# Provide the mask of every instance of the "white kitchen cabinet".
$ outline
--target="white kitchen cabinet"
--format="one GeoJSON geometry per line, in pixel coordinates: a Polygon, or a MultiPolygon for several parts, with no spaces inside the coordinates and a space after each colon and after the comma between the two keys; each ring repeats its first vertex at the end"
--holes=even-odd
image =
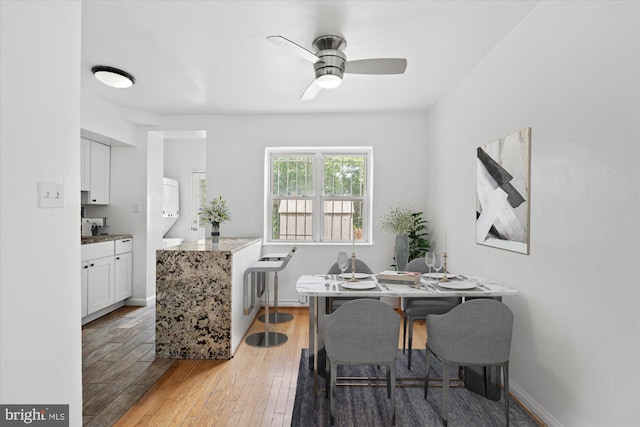
{"type": "Polygon", "coordinates": [[[115,240],[115,302],[120,301],[132,296],[132,256],[131,247],[132,239],[115,240]]]}
{"type": "Polygon", "coordinates": [[[108,256],[106,257],[88,261],[87,296],[87,306],[88,314],[90,314],[115,303],[115,285],[114,256],[108,256]]]}
{"type": "Polygon", "coordinates": [[[124,300],[132,296],[132,238],[123,236],[119,238],[114,236],[115,240],[109,240],[81,245],[81,281],[82,317],[83,325],[124,305],[124,300]]]}
{"type": "Polygon", "coordinates": [[[88,302],[87,298],[88,284],[88,270],[89,266],[88,262],[81,262],[81,317],[86,317],[88,314],[88,302]]]}
{"type": "Polygon", "coordinates": [[[91,141],[85,138],[81,138],[81,191],[90,191],[91,175],[90,177],[91,165],[91,141]]]}
{"type": "Polygon", "coordinates": [[[111,147],[94,141],[90,141],[83,138],[81,140],[81,154],[82,158],[81,175],[81,191],[87,191],[83,196],[82,204],[91,204],[104,205],[109,204],[110,198],[110,155],[111,147]],[[87,155],[87,147],[89,153],[87,155]]]}

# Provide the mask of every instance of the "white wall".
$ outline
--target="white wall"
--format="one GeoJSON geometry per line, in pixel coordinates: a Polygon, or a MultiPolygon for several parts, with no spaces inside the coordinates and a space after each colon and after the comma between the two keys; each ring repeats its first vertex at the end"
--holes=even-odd
{"type": "MultiPolygon", "coordinates": [[[[424,113],[398,113],[394,114],[359,114],[191,116],[169,118],[163,125],[166,129],[205,129],[207,133],[206,159],[208,190],[208,199],[221,195],[227,200],[232,216],[232,221],[221,225],[221,236],[262,236],[264,188],[264,148],[273,146],[371,145],[374,150],[374,203],[373,207],[374,245],[356,247],[357,256],[363,259],[375,270],[382,271],[391,264],[393,256],[394,235],[379,231],[377,226],[381,216],[394,206],[407,205],[426,212],[425,193],[426,172],[424,165],[428,157],[425,141],[426,133],[426,121],[424,113]]],[[[280,290],[279,297],[282,304],[297,303],[298,297],[295,291],[295,281],[303,273],[315,272],[324,273],[335,261],[340,250],[351,250],[350,245],[320,246],[300,245],[295,257],[279,277],[280,290]]],[[[293,245],[269,247],[269,251],[280,251],[293,245]]]]}
{"type": "Polygon", "coordinates": [[[192,198],[192,171],[205,171],[206,165],[206,139],[164,139],[164,176],[179,181],[179,189],[180,193],[179,200],[180,217],[168,232],[166,237],[182,238],[186,241],[190,241],[190,228],[192,224],[191,208],[192,198]]]}
{"type": "Polygon", "coordinates": [[[145,265],[146,273],[146,284],[145,293],[148,298],[155,297],[156,293],[156,251],[162,248],[162,234],[163,180],[164,148],[164,138],[161,132],[147,132],[147,139],[146,174],[147,197],[146,250],[146,261],[145,265]]]}
{"type": "Polygon", "coordinates": [[[81,7],[79,2],[58,1],[40,2],[2,2],[0,6],[0,182],[0,400],[3,404],[70,404],[70,426],[82,426],[81,330],[80,319],[80,236],[79,229],[80,207],[80,90],[79,83],[81,7]],[[37,208],[37,182],[63,183],[65,195],[64,208],[37,208]],[[42,73],[43,64],[49,67],[45,77],[42,73]]]}
{"type": "Polygon", "coordinates": [[[123,119],[125,110],[116,104],[90,92],[83,90],[81,92],[82,114],[81,118],[82,124],[82,128],[106,137],[114,139],[123,143],[135,146],[137,143],[135,126],[123,119]]]}
{"type": "Polygon", "coordinates": [[[485,274],[517,287],[522,295],[504,301],[515,311],[515,325],[511,368],[513,388],[551,425],[578,426],[640,426],[639,404],[640,332],[639,301],[640,207],[640,107],[640,4],[631,2],[542,2],[476,67],[428,113],[428,147],[431,157],[428,175],[430,200],[440,200],[434,220],[439,235],[445,230],[452,269],[485,274]],[[475,148],[528,126],[532,128],[531,161],[531,256],[475,245],[475,148]]]}

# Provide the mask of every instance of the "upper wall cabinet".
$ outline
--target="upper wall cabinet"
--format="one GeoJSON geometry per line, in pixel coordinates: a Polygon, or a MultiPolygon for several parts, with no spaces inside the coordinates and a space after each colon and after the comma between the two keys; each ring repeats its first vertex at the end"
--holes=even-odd
{"type": "Polygon", "coordinates": [[[110,146],[82,138],[81,141],[81,154],[82,158],[81,165],[81,191],[85,191],[88,193],[83,193],[82,203],[87,204],[91,204],[104,205],[109,204],[110,184],[110,146]]]}

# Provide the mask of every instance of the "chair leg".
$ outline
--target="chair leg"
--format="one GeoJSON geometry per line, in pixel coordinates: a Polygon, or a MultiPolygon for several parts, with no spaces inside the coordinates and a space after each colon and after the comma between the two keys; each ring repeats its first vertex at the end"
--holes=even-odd
{"type": "Polygon", "coordinates": [[[427,398],[428,389],[429,381],[429,377],[431,358],[431,353],[428,347],[428,345],[426,351],[425,373],[424,394],[425,401],[427,398]]]}
{"type": "Polygon", "coordinates": [[[390,399],[391,397],[392,390],[391,381],[391,367],[392,366],[388,365],[386,367],[386,371],[387,391],[387,398],[390,399]]]}
{"type": "Polygon", "coordinates": [[[335,411],[335,404],[336,384],[337,368],[336,364],[331,364],[330,375],[330,380],[329,384],[330,390],[330,422],[332,426],[334,423],[335,415],[334,417],[335,411]]]}
{"type": "Polygon", "coordinates": [[[392,425],[396,425],[396,379],[395,366],[390,364],[388,368],[389,376],[388,383],[391,382],[391,405],[392,415],[391,419],[392,425]]]}
{"type": "Polygon", "coordinates": [[[442,365],[443,391],[443,410],[442,417],[444,426],[447,426],[448,421],[449,399],[449,365],[443,361],[442,365]]]}
{"type": "Polygon", "coordinates": [[[412,352],[412,347],[413,327],[414,319],[412,316],[408,316],[409,325],[408,348],[408,369],[411,370],[412,352]]]}
{"type": "Polygon", "coordinates": [[[504,382],[505,402],[505,410],[506,426],[509,427],[509,362],[507,361],[503,366],[503,378],[504,382]]]}
{"type": "Polygon", "coordinates": [[[405,312],[403,315],[403,354],[405,354],[406,335],[407,333],[407,316],[405,312]]]}
{"type": "Polygon", "coordinates": [[[330,377],[327,377],[327,374],[330,373],[330,361],[328,357],[325,357],[325,398],[329,399],[330,395],[330,377]]]}

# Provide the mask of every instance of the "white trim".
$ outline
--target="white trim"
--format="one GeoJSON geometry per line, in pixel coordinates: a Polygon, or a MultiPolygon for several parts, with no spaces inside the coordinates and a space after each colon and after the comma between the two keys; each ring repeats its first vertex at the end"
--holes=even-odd
{"type": "Polygon", "coordinates": [[[129,306],[145,306],[153,304],[156,300],[156,296],[154,295],[145,299],[143,298],[130,298],[126,300],[126,305],[129,306]]]}
{"type": "Polygon", "coordinates": [[[539,418],[549,427],[563,427],[563,425],[556,419],[542,406],[528,394],[517,384],[510,380],[509,385],[510,393],[514,395],[525,406],[534,414],[539,418]]]}

